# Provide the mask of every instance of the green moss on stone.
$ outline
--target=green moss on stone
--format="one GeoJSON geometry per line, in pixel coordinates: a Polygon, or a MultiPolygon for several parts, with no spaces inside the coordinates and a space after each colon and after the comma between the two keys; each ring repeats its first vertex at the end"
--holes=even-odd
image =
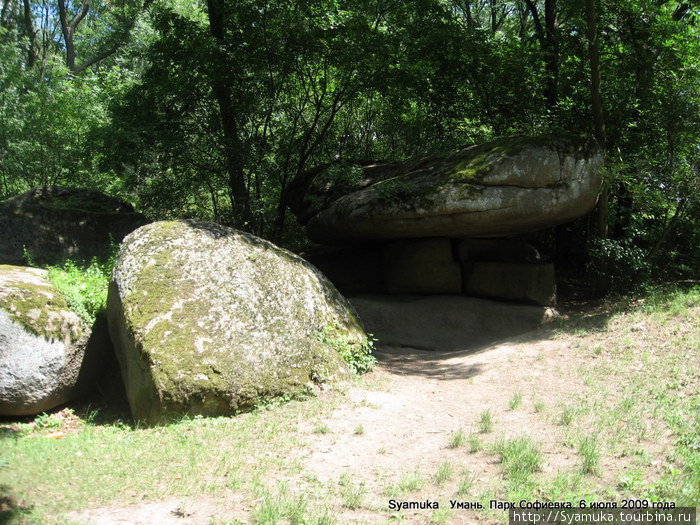
{"type": "MultiPolygon", "coordinates": [[[[61,295],[49,283],[39,284],[12,277],[3,280],[5,288],[4,294],[0,295],[0,308],[6,311],[13,320],[30,332],[36,335],[47,339],[61,340],[71,344],[78,340],[82,334],[82,329],[79,323],[66,322],[66,313],[71,311],[68,305],[61,295]]],[[[24,268],[8,265],[0,265],[0,273],[16,273],[20,276],[24,268]]]]}

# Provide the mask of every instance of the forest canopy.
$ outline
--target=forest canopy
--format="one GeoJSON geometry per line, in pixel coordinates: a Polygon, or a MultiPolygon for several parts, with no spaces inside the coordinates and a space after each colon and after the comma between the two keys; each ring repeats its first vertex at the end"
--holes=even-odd
{"type": "Polygon", "coordinates": [[[647,282],[697,279],[700,260],[700,4],[695,0],[417,0],[410,2],[387,0],[306,1],[218,0],[3,0],[0,15],[0,194],[1,200],[42,184],[88,187],[128,199],[150,218],[193,217],[238,227],[291,247],[303,244],[303,233],[288,209],[289,183],[319,164],[378,160],[401,160],[507,135],[575,132],[592,134],[606,151],[606,186],[595,213],[552,234],[560,244],[557,257],[609,275],[608,285],[621,291],[647,282]]]}

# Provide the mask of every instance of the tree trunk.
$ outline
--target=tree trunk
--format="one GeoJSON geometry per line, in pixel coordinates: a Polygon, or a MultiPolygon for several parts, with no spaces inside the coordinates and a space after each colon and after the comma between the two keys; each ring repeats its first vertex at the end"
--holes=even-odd
{"type": "Polygon", "coordinates": [[[36,37],[33,24],[33,21],[30,4],[29,0],[23,0],[24,12],[24,19],[25,31],[27,35],[29,43],[27,54],[27,68],[32,69],[36,61],[36,37]]]}
{"type": "MultiPolygon", "coordinates": [[[[585,0],[587,28],[586,29],[591,76],[590,81],[591,107],[593,116],[595,137],[604,152],[606,147],[606,136],[601,87],[600,57],[597,24],[597,17],[596,0],[585,0]]],[[[604,239],[608,238],[609,191],[607,182],[604,181],[603,186],[596,209],[594,211],[594,236],[598,239],[604,239]]],[[[610,273],[610,261],[603,260],[596,278],[596,294],[603,297],[610,289],[612,284],[610,273]]]]}
{"type": "MultiPolygon", "coordinates": [[[[591,74],[590,82],[591,104],[594,122],[595,137],[601,147],[604,151],[606,147],[606,135],[602,101],[599,45],[598,38],[596,0],[586,0],[586,12],[587,28],[588,50],[591,74]]],[[[601,238],[608,238],[608,186],[604,184],[595,214],[595,221],[596,237],[601,238]]]]}
{"type": "Polygon", "coordinates": [[[245,180],[243,165],[244,160],[238,132],[238,125],[232,101],[232,93],[230,84],[221,77],[221,72],[226,71],[226,62],[223,49],[224,43],[224,25],[223,4],[222,0],[207,0],[208,17],[210,25],[210,33],[216,42],[215,54],[213,63],[214,73],[212,77],[212,89],[219,108],[221,128],[223,133],[224,151],[226,159],[226,169],[228,177],[229,194],[233,209],[235,226],[242,229],[247,230],[253,227],[253,219],[250,207],[249,195],[245,180]]]}
{"type": "Polygon", "coordinates": [[[545,0],[544,26],[534,0],[524,0],[533,21],[535,29],[535,34],[541,47],[545,71],[545,79],[544,96],[548,106],[553,113],[557,113],[558,101],[559,54],[557,28],[557,7],[556,0],[545,0]]]}
{"type": "Polygon", "coordinates": [[[546,79],[546,86],[545,97],[551,110],[556,114],[558,105],[558,88],[559,66],[559,51],[557,31],[556,0],[545,0],[545,27],[544,51],[546,79]]]}

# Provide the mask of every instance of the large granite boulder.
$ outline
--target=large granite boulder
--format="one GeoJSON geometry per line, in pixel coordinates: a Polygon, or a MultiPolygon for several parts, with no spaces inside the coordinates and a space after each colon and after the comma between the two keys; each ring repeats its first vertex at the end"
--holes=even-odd
{"type": "Polygon", "coordinates": [[[0,202],[0,221],[3,226],[0,236],[0,264],[27,264],[25,249],[33,264],[58,264],[67,258],[88,260],[95,256],[102,257],[109,255],[111,243],[120,243],[125,235],[148,222],[144,216],[136,212],[129,203],[94,190],[49,186],[40,186],[25,193],[0,202]]]}
{"type": "Polygon", "coordinates": [[[512,137],[447,153],[404,162],[322,166],[297,178],[290,187],[290,203],[298,218],[307,225],[308,235],[314,241],[331,244],[390,240],[417,237],[500,237],[548,228],[584,215],[595,205],[602,183],[600,168],[604,157],[594,140],[573,135],[536,137],[512,137]]]}
{"type": "Polygon", "coordinates": [[[428,238],[397,241],[387,244],[384,249],[383,272],[387,292],[391,294],[459,294],[462,290],[461,268],[459,264],[454,261],[450,239],[444,238],[428,238]]]}
{"type": "Polygon", "coordinates": [[[554,312],[548,308],[535,306],[512,304],[471,297],[448,295],[359,295],[348,297],[364,321],[366,329],[378,338],[382,346],[401,346],[427,350],[444,351],[455,351],[472,350],[491,343],[536,329],[553,316],[554,312]]]}
{"type": "Polygon", "coordinates": [[[63,298],[47,279],[47,271],[38,269],[4,265],[0,265],[0,415],[32,415],[51,409],[70,400],[90,386],[100,371],[104,349],[92,344],[91,329],[78,315],[71,311],[63,298]]]}
{"type": "Polygon", "coordinates": [[[366,344],[366,336],[353,309],[320,272],[301,258],[255,236],[210,223],[195,221],[166,221],[147,225],[127,236],[122,245],[115,267],[108,297],[109,328],[122,371],[128,398],[134,418],[149,424],[156,424],[188,415],[215,415],[230,414],[254,406],[268,398],[305,392],[317,383],[345,378],[348,370],[340,354],[366,344]]]}
{"type": "Polygon", "coordinates": [[[525,303],[541,305],[554,305],[556,296],[556,282],[554,264],[532,264],[489,262],[477,262],[465,267],[464,291],[467,295],[503,299],[525,303]]]}

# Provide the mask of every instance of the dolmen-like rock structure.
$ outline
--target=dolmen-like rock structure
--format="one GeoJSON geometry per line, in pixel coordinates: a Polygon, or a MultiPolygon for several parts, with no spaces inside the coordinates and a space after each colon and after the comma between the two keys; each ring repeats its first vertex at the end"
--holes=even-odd
{"type": "MultiPolygon", "coordinates": [[[[511,137],[438,155],[396,163],[334,164],[321,166],[294,180],[290,190],[293,211],[306,227],[310,239],[330,247],[313,250],[306,254],[353,303],[368,326],[381,339],[387,322],[372,322],[400,309],[404,320],[414,316],[419,325],[427,296],[444,295],[485,298],[545,307],[555,303],[555,268],[527,238],[528,234],[556,226],[588,213],[595,206],[602,184],[602,152],[593,139],[574,135],[536,137],[511,137]]],[[[524,314],[524,321],[493,327],[493,333],[509,334],[526,326],[534,326],[547,314],[540,308],[540,315],[524,314]]]]}
{"type": "Polygon", "coordinates": [[[110,285],[108,304],[109,327],[134,418],[147,424],[157,424],[188,416],[200,415],[211,416],[232,414],[253,407],[270,398],[306,393],[323,383],[347,377],[349,370],[341,354],[359,349],[367,344],[367,337],[354,310],[321,273],[302,258],[252,235],[211,223],[195,221],[164,221],[144,226],[126,237],[121,247],[110,285]]]}
{"type": "Polygon", "coordinates": [[[25,193],[0,202],[0,223],[3,227],[0,233],[0,264],[23,265],[30,263],[42,265],[59,263],[67,258],[89,260],[95,257],[107,257],[113,243],[118,244],[128,233],[149,222],[146,217],[136,212],[129,203],[94,190],[54,186],[39,186],[25,193]]]}
{"type": "Polygon", "coordinates": [[[0,265],[0,415],[9,416],[32,415],[51,409],[74,398],[87,390],[98,376],[106,359],[108,340],[95,340],[91,328],[71,309],[58,291],[47,279],[47,271],[34,268],[0,265]]]}

